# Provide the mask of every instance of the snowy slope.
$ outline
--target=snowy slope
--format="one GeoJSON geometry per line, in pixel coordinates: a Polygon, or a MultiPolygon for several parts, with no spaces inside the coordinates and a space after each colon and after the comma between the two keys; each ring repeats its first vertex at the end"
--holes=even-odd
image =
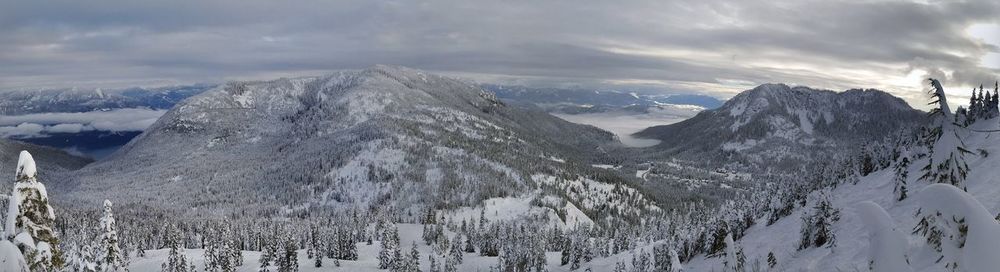
{"type": "MultiPolygon", "coordinates": [[[[760,218],[739,242],[743,247],[749,263],[758,260],[765,264],[768,253],[773,252],[777,258],[780,271],[866,271],[872,254],[873,240],[869,233],[870,223],[866,224],[860,213],[868,213],[863,202],[870,201],[884,208],[899,230],[905,234],[909,249],[906,254],[914,271],[948,271],[943,263],[934,263],[937,258],[934,251],[926,245],[923,237],[909,234],[918,221],[916,215],[921,196],[919,192],[929,184],[918,180],[920,168],[926,164],[926,159],[916,160],[910,167],[908,183],[911,196],[903,201],[895,201],[893,194],[893,169],[878,171],[862,178],[857,184],[844,184],[833,190],[831,196],[834,206],[841,209],[841,220],[834,225],[838,245],[833,248],[813,248],[797,251],[803,208],[799,207],[791,215],[765,227],[760,218]]],[[[966,183],[969,192],[993,214],[1000,213],[1000,188],[995,177],[1000,176],[1000,157],[993,155],[986,157],[969,154],[966,159],[970,168],[966,183]]],[[[980,150],[993,154],[1000,151],[1000,138],[994,133],[972,133],[963,139],[967,146],[978,155],[980,150]]],[[[721,270],[721,259],[699,256],[684,266],[693,271],[721,270]]],[[[977,122],[977,129],[985,130],[996,129],[997,119],[977,122]]]]}

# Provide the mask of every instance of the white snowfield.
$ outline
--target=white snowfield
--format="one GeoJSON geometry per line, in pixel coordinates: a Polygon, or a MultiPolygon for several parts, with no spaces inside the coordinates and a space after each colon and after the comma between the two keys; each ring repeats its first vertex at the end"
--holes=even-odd
{"type": "Polygon", "coordinates": [[[546,226],[558,226],[563,229],[570,229],[578,225],[594,225],[594,221],[568,200],[560,207],[566,211],[566,218],[563,222],[552,208],[535,206],[530,203],[533,199],[541,197],[542,202],[551,203],[557,203],[565,201],[560,198],[553,196],[540,196],[540,190],[518,197],[492,198],[484,201],[484,207],[465,207],[444,212],[447,217],[458,222],[464,219],[469,222],[478,222],[481,215],[485,214],[486,218],[491,221],[515,221],[519,220],[532,221],[544,221],[546,226]]]}
{"type": "MultiPolygon", "coordinates": [[[[966,181],[968,194],[950,185],[935,184],[919,181],[920,169],[928,163],[926,159],[914,160],[909,169],[908,188],[911,196],[902,201],[895,201],[893,191],[894,169],[881,170],[861,178],[857,185],[843,184],[831,191],[833,205],[842,211],[841,219],[833,226],[836,236],[836,246],[797,250],[800,234],[802,207],[770,226],[764,226],[765,218],[757,219],[758,223],[749,229],[744,237],[737,241],[744,249],[748,265],[758,261],[766,266],[768,253],[773,252],[778,262],[775,271],[869,271],[869,262],[876,255],[884,264],[875,263],[876,271],[910,271],[904,266],[896,266],[901,252],[907,258],[912,271],[952,271],[944,266],[950,260],[958,261],[958,271],[1000,271],[1000,225],[994,218],[1000,210],[1000,155],[1000,135],[996,133],[973,133],[960,136],[972,153],[965,156],[970,169],[966,181]],[[919,208],[940,211],[945,218],[964,217],[969,227],[965,248],[950,250],[945,246],[943,261],[936,262],[941,255],[928,245],[923,237],[912,233],[918,222],[917,212],[919,208]],[[990,155],[984,158],[979,151],[985,151],[990,155]]],[[[723,258],[710,258],[700,255],[684,265],[687,271],[722,271],[723,258]]],[[[976,123],[978,130],[997,129],[984,127],[982,123],[997,124],[997,119],[976,123]]]]}
{"type": "MultiPolygon", "coordinates": [[[[372,245],[361,243],[357,244],[359,259],[354,261],[340,260],[341,267],[335,267],[333,259],[324,258],[320,269],[314,266],[315,260],[307,258],[306,250],[298,250],[299,271],[305,272],[314,271],[389,271],[378,269],[378,262],[377,258],[380,247],[380,241],[374,241],[372,245]]],[[[427,272],[430,267],[428,256],[433,254],[433,249],[423,243],[421,238],[422,226],[418,224],[396,224],[399,229],[401,244],[407,254],[415,241],[420,253],[420,269],[427,272]]],[[[145,257],[132,256],[129,271],[160,271],[162,263],[166,260],[169,249],[161,249],[159,250],[147,250],[145,257]]],[[[497,257],[486,257],[480,256],[476,253],[465,253],[463,257],[463,263],[457,266],[458,271],[490,271],[491,266],[497,265],[497,257]]],[[[255,272],[260,270],[259,259],[262,253],[255,251],[243,251],[244,264],[236,270],[242,272],[255,272]]],[[[196,266],[197,271],[203,271],[204,265],[203,249],[188,249],[184,251],[188,261],[196,266]]],[[[569,266],[560,266],[560,252],[547,252],[547,270],[552,271],[569,271],[569,266]]],[[[610,262],[610,266],[605,265],[591,270],[595,271],[609,271],[614,268],[614,262],[610,262]]],[[[443,264],[444,256],[438,256],[438,263],[443,264]]],[[[271,267],[269,271],[276,271],[276,267],[271,267]]],[[[579,271],[591,266],[584,265],[579,271]]],[[[448,236],[455,235],[449,231],[448,236]]]]}

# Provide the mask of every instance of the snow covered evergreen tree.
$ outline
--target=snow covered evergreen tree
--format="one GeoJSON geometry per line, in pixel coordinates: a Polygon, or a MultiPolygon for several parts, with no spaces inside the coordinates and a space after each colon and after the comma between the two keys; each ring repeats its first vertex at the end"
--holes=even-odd
{"type": "Polygon", "coordinates": [[[462,238],[461,234],[456,234],[454,238],[451,246],[449,252],[450,259],[454,260],[457,264],[461,264],[463,261],[463,253],[461,248],[462,242],[462,238]]]}
{"type": "Polygon", "coordinates": [[[98,271],[94,253],[94,248],[88,244],[77,246],[73,246],[69,252],[66,265],[64,269],[69,271],[78,272],[91,272],[98,271]]]}
{"type": "Polygon", "coordinates": [[[280,252],[276,261],[277,271],[280,272],[294,272],[298,271],[298,259],[297,248],[298,250],[297,241],[289,234],[285,234],[282,244],[282,251],[280,252]]]}
{"type": "Polygon", "coordinates": [[[323,252],[327,250],[324,244],[323,239],[314,236],[313,241],[312,247],[315,252],[313,258],[314,256],[314,267],[321,268],[324,256],[323,252]]]}
{"type": "Polygon", "coordinates": [[[267,272],[277,259],[277,245],[273,242],[267,243],[266,241],[261,250],[262,252],[259,261],[260,266],[258,271],[263,272],[267,272]]]}
{"type": "Polygon", "coordinates": [[[405,272],[420,272],[419,265],[419,261],[420,255],[417,246],[416,242],[413,242],[410,252],[407,257],[406,257],[401,269],[398,271],[405,272]]]}
{"type": "Polygon", "coordinates": [[[50,271],[60,269],[64,264],[62,253],[58,248],[59,241],[52,229],[55,222],[55,213],[49,204],[46,187],[37,180],[37,169],[33,157],[26,151],[21,151],[18,161],[15,185],[10,200],[10,211],[16,210],[15,216],[8,216],[5,228],[6,238],[21,241],[18,246],[33,271],[50,271]],[[30,239],[17,238],[21,236],[25,236],[30,239]]]}
{"type": "Polygon", "coordinates": [[[840,211],[832,205],[827,193],[821,191],[817,196],[813,207],[802,216],[801,238],[799,245],[800,250],[812,247],[817,247],[825,245],[833,248],[836,244],[836,238],[832,227],[835,222],[839,221],[840,217],[840,211]]]}
{"type": "Polygon", "coordinates": [[[955,124],[945,92],[939,81],[933,79],[929,79],[932,90],[932,98],[937,99],[931,103],[939,106],[931,110],[930,115],[934,119],[934,123],[926,136],[925,141],[931,146],[928,164],[922,168],[923,174],[920,179],[932,182],[950,184],[965,189],[964,182],[969,168],[965,161],[964,156],[971,153],[966,148],[959,134],[963,128],[955,124]]]}
{"type": "Polygon", "coordinates": [[[194,265],[189,263],[183,251],[183,243],[180,230],[176,226],[170,225],[166,231],[166,240],[164,241],[169,249],[167,260],[161,266],[163,272],[193,272],[195,269],[194,265]]]}
{"type": "Polygon", "coordinates": [[[450,255],[446,257],[445,263],[442,269],[442,271],[447,272],[457,272],[458,268],[457,267],[458,263],[454,258],[454,257],[450,255]]]}
{"type": "Polygon", "coordinates": [[[381,240],[381,249],[378,256],[379,264],[379,269],[390,269],[398,266],[399,258],[398,259],[399,251],[399,236],[397,227],[392,229],[385,231],[381,240]]]}
{"type": "Polygon", "coordinates": [[[939,254],[937,263],[942,263],[946,269],[966,271],[990,271],[1000,266],[1000,252],[995,250],[997,244],[1000,244],[1000,226],[994,217],[976,198],[956,187],[946,184],[933,184],[924,188],[917,196],[918,200],[920,221],[914,229],[914,233],[924,236],[928,245],[935,249],[939,254]]]}
{"type": "Polygon", "coordinates": [[[894,191],[896,201],[902,201],[908,197],[907,180],[909,176],[910,157],[910,153],[907,147],[900,147],[899,157],[894,164],[894,191]]]}
{"type": "Polygon", "coordinates": [[[231,236],[229,228],[224,224],[220,230],[214,230],[210,229],[204,245],[204,270],[207,272],[232,272],[242,265],[242,254],[231,236]]]}
{"type": "Polygon", "coordinates": [[[655,269],[652,259],[645,251],[644,249],[640,249],[637,253],[633,255],[632,264],[632,271],[639,272],[654,271],[655,269]]]}
{"type": "Polygon", "coordinates": [[[724,260],[725,271],[741,272],[744,271],[746,261],[745,258],[742,247],[736,244],[733,239],[731,234],[727,234],[724,239],[726,246],[724,260]]]}
{"type": "Polygon", "coordinates": [[[119,245],[119,239],[117,225],[112,210],[112,202],[109,200],[105,200],[103,206],[103,215],[99,222],[101,233],[99,244],[100,251],[97,260],[97,267],[98,271],[127,271],[127,265],[124,260],[123,253],[119,245]]]}

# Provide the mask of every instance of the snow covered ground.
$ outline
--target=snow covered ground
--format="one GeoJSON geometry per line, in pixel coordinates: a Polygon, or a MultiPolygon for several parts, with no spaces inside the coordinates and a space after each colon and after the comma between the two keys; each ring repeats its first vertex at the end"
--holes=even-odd
{"type": "MultiPolygon", "coordinates": [[[[834,206],[841,209],[841,219],[833,227],[836,237],[836,246],[796,250],[798,246],[803,208],[799,208],[790,215],[769,226],[764,226],[765,219],[757,220],[758,224],[749,229],[745,237],[737,241],[744,249],[748,263],[760,262],[765,264],[768,254],[773,252],[778,262],[777,271],[868,271],[871,257],[874,238],[869,235],[871,223],[866,223],[860,214],[870,217],[869,204],[861,204],[869,201],[885,209],[900,232],[905,234],[909,262],[914,271],[951,271],[943,266],[945,262],[935,263],[939,255],[927,245],[922,236],[910,234],[918,221],[916,214],[922,198],[936,198],[936,196],[921,196],[921,190],[928,186],[927,182],[919,181],[920,168],[927,164],[926,159],[919,159],[910,165],[908,184],[910,197],[902,201],[895,201],[893,193],[893,182],[894,172],[891,168],[875,172],[862,178],[857,184],[844,184],[831,191],[831,196],[834,206]]],[[[1000,187],[997,183],[1000,176],[1000,136],[996,133],[974,133],[963,138],[967,146],[974,154],[969,154],[965,157],[970,169],[965,183],[968,187],[968,193],[980,202],[993,216],[1000,211],[1000,187]],[[986,157],[980,156],[982,150],[991,155],[986,157]]],[[[703,255],[695,258],[685,265],[686,271],[720,271],[722,267],[722,258],[707,258],[703,255]]],[[[958,252],[978,256],[983,253],[971,252],[958,252]]],[[[976,127],[982,131],[997,128],[976,127]]],[[[995,119],[983,123],[997,124],[995,119]]]]}
{"type": "MultiPolygon", "coordinates": [[[[377,258],[380,247],[379,241],[375,241],[371,246],[361,242],[357,244],[359,259],[354,261],[340,260],[341,267],[336,267],[332,259],[324,258],[322,267],[318,268],[314,266],[315,260],[307,258],[306,250],[300,250],[298,254],[299,271],[307,272],[312,271],[388,271],[378,269],[378,262],[377,258]]],[[[409,253],[412,244],[416,242],[421,256],[420,267],[422,271],[428,271],[430,265],[427,258],[433,251],[431,247],[424,244],[421,238],[422,226],[418,224],[396,224],[399,229],[401,243],[405,253],[409,253]]],[[[145,257],[133,257],[129,266],[129,271],[160,271],[162,263],[167,259],[168,249],[159,250],[148,250],[145,257]]],[[[486,257],[473,253],[466,253],[463,257],[463,263],[457,267],[459,271],[490,271],[490,267],[497,265],[497,257],[486,257]]],[[[244,264],[236,271],[245,272],[255,272],[259,270],[259,259],[262,253],[255,251],[243,251],[244,264]]],[[[194,263],[198,271],[202,271],[204,264],[203,249],[188,249],[184,251],[189,263],[194,263]]],[[[548,271],[569,271],[569,266],[560,266],[560,252],[546,252],[548,271]]],[[[613,261],[606,269],[594,267],[593,271],[609,271],[615,266],[613,261]]],[[[443,264],[444,258],[438,255],[439,264],[443,264]]],[[[450,231],[449,236],[454,235],[450,231]]],[[[271,271],[275,271],[272,267],[271,271]]]]}
{"type": "MultiPolygon", "coordinates": [[[[547,221],[545,225],[550,226],[556,225],[564,229],[569,229],[578,224],[583,224],[594,225],[593,220],[591,219],[572,203],[567,201],[560,207],[567,212],[565,221],[561,220],[555,211],[547,207],[540,207],[532,205],[531,201],[539,196],[539,192],[533,192],[533,193],[517,197],[493,198],[484,201],[484,207],[466,207],[446,212],[446,217],[451,218],[457,221],[466,219],[470,222],[478,222],[480,215],[485,214],[486,218],[492,221],[537,220],[542,220],[547,221]]],[[[552,203],[559,202],[559,198],[551,196],[546,196],[541,198],[542,202],[552,203]]]]}

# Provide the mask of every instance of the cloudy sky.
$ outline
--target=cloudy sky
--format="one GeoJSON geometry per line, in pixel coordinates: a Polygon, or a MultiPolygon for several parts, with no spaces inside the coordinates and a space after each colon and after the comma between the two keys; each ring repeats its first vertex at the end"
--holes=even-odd
{"type": "Polygon", "coordinates": [[[674,92],[700,92],[724,98],[760,83],[779,82],[838,90],[861,87],[885,89],[915,104],[926,102],[921,80],[929,76],[941,78],[955,95],[966,95],[971,85],[992,84],[1000,73],[1000,0],[962,1],[726,1],[704,0],[680,1],[380,1],[242,0],[222,1],[48,0],[44,1],[0,1],[0,89],[83,86],[108,87],[186,83],[321,74],[329,70],[362,68],[376,64],[396,64],[489,82],[543,85],[620,86],[654,88],[674,92]]]}

